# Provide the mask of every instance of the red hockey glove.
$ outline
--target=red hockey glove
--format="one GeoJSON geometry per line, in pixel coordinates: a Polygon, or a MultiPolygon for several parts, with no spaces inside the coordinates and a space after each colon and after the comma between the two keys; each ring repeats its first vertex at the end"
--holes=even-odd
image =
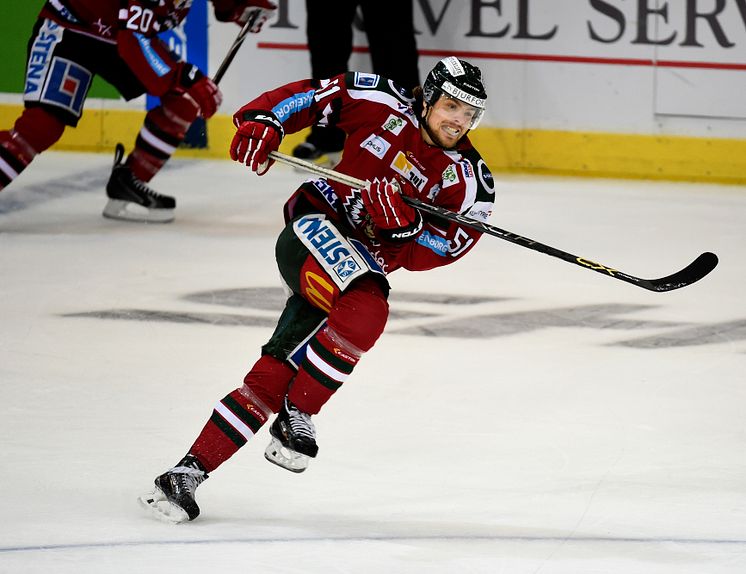
{"type": "Polygon", "coordinates": [[[419,233],[423,225],[423,221],[419,211],[404,202],[399,182],[395,179],[390,181],[376,179],[369,184],[368,189],[362,190],[363,203],[374,224],[379,228],[379,233],[383,239],[391,241],[406,241],[411,239],[419,233]]]}
{"type": "Polygon", "coordinates": [[[235,22],[242,27],[248,20],[254,19],[249,31],[253,33],[258,33],[261,29],[263,25],[274,13],[277,6],[268,0],[213,0],[216,19],[223,22],[235,22]]]}
{"type": "Polygon", "coordinates": [[[230,149],[230,157],[235,161],[243,163],[260,176],[265,174],[275,161],[269,158],[269,153],[278,149],[284,135],[284,128],[273,112],[261,110],[242,110],[234,116],[234,122],[238,127],[237,131],[233,138],[230,149]]]}
{"type": "Polygon", "coordinates": [[[213,116],[222,102],[223,96],[217,85],[208,77],[201,72],[198,67],[188,63],[183,63],[180,75],[180,85],[195,101],[199,107],[202,117],[207,119],[213,116]]]}

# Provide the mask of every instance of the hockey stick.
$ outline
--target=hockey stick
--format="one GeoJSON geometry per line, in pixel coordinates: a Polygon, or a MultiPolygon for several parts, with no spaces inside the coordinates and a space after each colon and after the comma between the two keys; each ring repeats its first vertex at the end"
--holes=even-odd
{"type": "Polygon", "coordinates": [[[216,85],[220,82],[244,41],[250,29],[254,24],[261,11],[256,9],[249,17],[242,27],[232,44],[214,76],[213,81],[216,85]]]}
{"type": "MultiPolygon", "coordinates": [[[[668,276],[656,279],[644,279],[630,275],[610,267],[569,253],[516,234],[434,205],[429,204],[417,199],[405,196],[404,199],[408,204],[434,216],[466,226],[481,232],[563,260],[654,292],[665,292],[687,286],[701,279],[713,270],[718,263],[718,258],[713,252],[704,252],[686,267],[668,276]]],[[[291,165],[358,189],[368,188],[368,182],[300,159],[277,152],[270,152],[270,158],[285,164],[291,165]]]]}

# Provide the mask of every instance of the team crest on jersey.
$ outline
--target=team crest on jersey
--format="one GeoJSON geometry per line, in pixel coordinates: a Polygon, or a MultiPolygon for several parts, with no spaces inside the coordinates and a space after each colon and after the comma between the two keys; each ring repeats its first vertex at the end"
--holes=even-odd
{"type": "Polygon", "coordinates": [[[356,72],[354,76],[353,85],[357,88],[373,88],[377,87],[380,79],[380,76],[373,74],[368,73],[356,72]]]}
{"type": "Polygon", "coordinates": [[[406,124],[404,119],[398,116],[391,114],[383,125],[383,129],[392,133],[393,134],[398,136],[402,131],[406,124]]]}
{"type": "Polygon", "coordinates": [[[459,183],[459,178],[457,170],[455,164],[451,164],[443,171],[442,175],[443,187],[446,188],[459,183]]]}
{"type": "Polygon", "coordinates": [[[415,187],[420,191],[423,191],[428,181],[424,175],[406,156],[403,152],[399,151],[391,164],[392,169],[401,175],[415,187]]]}
{"type": "Polygon", "coordinates": [[[391,147],[391,144],[381,137],[372,133],[368,138],[359,145],[380,159],[383,159],[385,155],[391,147]]]}

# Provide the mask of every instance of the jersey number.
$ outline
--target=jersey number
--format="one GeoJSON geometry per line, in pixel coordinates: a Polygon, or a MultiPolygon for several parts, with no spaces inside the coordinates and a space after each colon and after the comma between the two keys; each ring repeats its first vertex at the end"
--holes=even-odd
{"type": "Polygon", "coordinates": [[[453,246],[451,250],[451,256],[456,257],[462,253],[473,243],[474,239],[467,234],[462,228],[458,228],[455,236],[453,242],[453,246]]]}
{"type": "Polygon", "coordinates": [[[126,25],[127,29],[146,34],[149,32],[154,18],[154,14],[152,10],[138,6],[132,6],[130,9],[131,14],[126,25]]]}

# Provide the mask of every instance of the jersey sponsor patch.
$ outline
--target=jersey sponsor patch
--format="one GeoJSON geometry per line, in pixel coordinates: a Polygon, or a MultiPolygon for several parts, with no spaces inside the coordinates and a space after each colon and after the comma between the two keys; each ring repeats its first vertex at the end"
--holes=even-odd
{"type": "Polygon", "coordinates": [[[38,101],[41,96],[41,91],[49,71],[51,58],[54,48],[62,39],[64,28],[49,19],[45,19],[34,41],[29,54],[24,97],[28,101],[38,101]]]}
{"type": "Polygon", "coordinates": [[[380,159],[383,159],[385,155],[391,147],[391,144],[383,138],[377,135],[372,134],[359,145],[380,159]]]}
{"type": "Polygon", "coordinates": [[[48,77],[39,101],[64,109],[77,117],[81,116],[84,102],[93,76],[88,70],[73,62],[64,58],[54,57],[52,60],[48,77]]]}
{"type": "Polygon", "coordinates": [[[392,169],[403,176],[415,187],[420,191],[423,191],[428,181],[424,175],[406,156],[402,151],[399,151],[395,157],[391,165],[392,169]]]}
{"type": "Polygon", "coordinates": [[[492,194],[495,194],[494,180],[493,176],[483,160],[480,159],[477,165],[477,169],[479,176],[479,178],[484,187],[486,191],[492,194]]]}
{"type": "Polygon", "coordinates": [[[341,290],[348,285],[356,278],[368,271],[368,266],[365,261],[335,226],[328,221],[323,214],[310,214],[300,218],[293,223],[293,231],[326,273],[341,290]]]}
{"type": "Polygon", "coordinates": [[[474,168],[470,161],[466,159],[461,159],[459,162],[465,180],[475,179],[475,175],[474,168]]]}
{"type": "Polygon", "coordinates": [[[142,34],[134,34],[140,46],[143,55],[154,73],[159,77],[163,77],[171,71],[171,67],[163,60],[152,45],[150,39],[142,35],[142,34]]]}
{"type": "Polygon", "coordinates": [[[474,203],[471,207],[467,213],[467,216],[473,219],[486,223],[491,215],[493,206],[493,202],[485,202],[479,201],[474,203]]]}
{"type": "Polygon", "coordinates": [[[373,88],[377,87],[380,79],[380,76],[373,74],[368,73],[356,72],[354,76],[353,85],[357,88],[373,88]]]}
{"type": "Polygon", "coordinates": [[[448,241],[443,237],[432,234],[425,230],[417,239],[417,243],[431,250],[438,255],[442,257],[446,256],[450,249],[448,241]]]}
{"type": "Polygon", "coordinates": [[[309,90],[308,92],[302,93],[298,93],[278,103],[272,110],[279,120],[284,123],[287,118],[296,113],[311,106],[314,100],[315,90],[309,90]]]}
{"type": "Polygon", "coordinates": [[[311,182],[314,187],[335,212],[337,211],[339,202],[338,197],[335,191],[326,179],[321,178],[311,182]]]}
{"type": "Polygon", "coordinates": [[[459,178],[457,170],[455,164],[451,164],[442,172],[442,179],[443,183],[441,187],[446,188],[459,183],[459,178]]]}
{"type": "Polygon", "coordinates": [[[404,119],[391,113],[383,125],[383,129],[390,132],[395,135],[399,135],[405,127],[406,123],[404,119]]]}

